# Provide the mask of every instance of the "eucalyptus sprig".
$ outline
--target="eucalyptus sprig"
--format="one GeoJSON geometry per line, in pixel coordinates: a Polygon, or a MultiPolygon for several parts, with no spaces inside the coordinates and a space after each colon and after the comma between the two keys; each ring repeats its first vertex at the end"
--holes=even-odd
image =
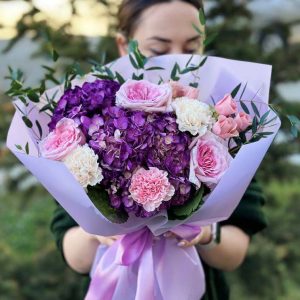
{"type": "Polygon", "coordinates": [[[203,7],[202,9],[201,7],[199,10],[199,16],[198,14],[199,21],[201,25],[200,27],[195,24],[193,24],[193,27],[202,39],[203,41],[203,51],[204,51],[206,47],[214,41],[217,37],[219,33],[218,32],[214,32],[209,35],[207,35],[206,24],[206,18],[203,7]]]}
{"type": "Polygon", "coordinates": [[[16,149],[17,149],[25,154],[29,155],[30,151],[29,147],[29,143],[27,142],[24,147],[24,149],[21,145],[17,144],[15,145],[16,149]]]}
{"type": "Polygon", "coordinates": [[[128,47],[129,57],[131,63],[133,67],[137,72],[132,74],[132,79],[137,80],[143,80],[144,78],[144,73],[145,71],[164,70],[164,68],[156,66],[151,67],[147,68],[146,65],[149,60],[147,57],[142,54],[138,47],[138,42],[135,40],[131,40],[129,43],[128,47]]]}
{"type": "Polygon", "coordinates": [[[191,56],[182,70],[180,67],[178,63],[176,62],[173,67],[171,72],[170,76],[173,81],[179,81],[180,79],[180,75],[185,75],[183,74],[191,73],[194,75],[195,81],[189,84],[193,87],[196,88],[198,87],[198,83],[200,79],[198,75],[193,74],[193,72],[198,71],[206,62],[208,58],[209,57],[204,57],[197,65],[193,64],[191,64],[191,62],[194,56],[192,54],[191,56]]]}
{"type": "MultiPolygon", "coordinates": [[[[242,99],[247,87],[247,82],[242,91],[238,102],[240,103],[241,107],[246,114],[250,114],[250,110],[246,102],[250,105],[254,113],[254,118],[253,116],[252,124],[242,132],[240,133],[238,137],[234,137],[229,139],[228,143],[229,149],[232,139],[235,143],[237,145],[229,150],[230,154],[234,156],[240,149],[244,145],[259,141],[260,139],[265,138],[273,134],[273,132],[261,131],[264,129],[268,126],[268,127],[272,127],[274,122],[279,118],[277,114],[273,118],[269,118],[272,109],[267,110],[262,116],[255,102],[255,98],[258,94],[258,91],[255,95],[252,100],[247,101],[242,99]],[[251,138],[247,138],[247,134],[251,133],[251,138]]],[[[238,94],[242,87],[242,83],[240,83],[232,90],[231,95],[234,99],[238,94]]]]}

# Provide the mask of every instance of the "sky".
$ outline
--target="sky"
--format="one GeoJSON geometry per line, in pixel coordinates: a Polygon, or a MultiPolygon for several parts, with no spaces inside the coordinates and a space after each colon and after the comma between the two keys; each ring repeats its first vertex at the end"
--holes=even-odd
{"type": "MultiPolygon", "coordinates": [[[[72,23],[71,32],[76,35],[80,35],[97,36],[106,34],[109,20],[105,14],[105,6],[98,3],[95,5],[95,0],[77,0],[76,5],[79,15],[72,18],[71,25],[72,23]]],[[[15,31],[14,27],[16,23],[22,16],[25,13],[30,9],[30,5],[24,1],[14,0],[9,1],[0,1],[0,24],[4,26],[4,28],[0,28],[0,39],[10,39],[15,35],[15,31]]],[[[72,14],[70,5],[69,4],[69,0],[34,0],[34,4],[44,13],[37,16],[37,18],[44,19],[45,17],[55,26],[61,25],[70,19],[72,14]]],[[[116,2],[117,0],[112,0],[116,2]]]]}

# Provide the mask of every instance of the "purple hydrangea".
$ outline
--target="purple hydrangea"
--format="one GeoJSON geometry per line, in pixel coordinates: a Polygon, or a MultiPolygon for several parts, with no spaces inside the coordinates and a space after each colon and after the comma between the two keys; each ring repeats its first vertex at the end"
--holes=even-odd
{"type": "Polygon", "coordinates": [[[68,90],[59,101],[50,125],[50,131],[62,117],[73,118],[80,125],[88,144],[99,155],[99,163],[103,171],[104,180],[100,183],[108,192],[111,204],[113,207],[135,213],[139,217],[151,217],[161,210],[166,209],[174,205],[181,205],[189,199],[192,191],[192,184],[188,181],[190,158],[190,152],[188,148],[191,142],[191,136],[187,133],[180,132],[176,123],[176,119],[174,113],[147,113],[140,111],[129,111],[120,107],[114,106],[115,95],[120,86],[117,82],[106,80],[97,80],[92,83],[85,83],[82,88],[77,87],[72,90],[68,90]],[[162,204],[156,211],[149,213],[131,199],[128,191],[133,173],[139,167],[147,168],[155,167],[168,172],[170,183],[175,187],[175,194],[171,200],[162,204]]]}
{"type": "Polygon", "coordinates": [[[115,97],[116,92],[119,90],[120,86],[117,82],[110,80],[97,80],[91,83],[87,82],[81,87],[76,86],[74,89],[70,89],[65,92],[58,102],[57,106],[53,114],[51,122],[49,124],[49,129],[52,130],[54,129],[58,121],[65,117],[73,119],[79,124],[82,124],[82,117],[92,117],[97,114],[102,114],[102,109],[110,106],[114,105],[115,97]]]}

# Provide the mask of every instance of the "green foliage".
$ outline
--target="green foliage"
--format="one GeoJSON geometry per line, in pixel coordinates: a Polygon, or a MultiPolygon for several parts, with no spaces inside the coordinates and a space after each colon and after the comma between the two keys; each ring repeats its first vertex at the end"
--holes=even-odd
{"type": "Polygon", "coordinates": [[[168,216],[170,220],[183,220],[187,218],[192,215],[192,213],[198,210],[200,206],[204,203],[203,198],[204,194],[204,190],[203,185],[195,194],[192,198],[183,205],[179,206],[175,206],[168,210],[168,216]]]}
{"type": "Polygon", "coordinates": [[[114,223],[120,223],[118,224],[125,223],[128,219],[129,215],[125,212],[120,211],[112,207],[111,207],[108,195],[106,191],[101,188],[100,186],[90,187],[89,185],[88,190],[88,195],[91,200],[99,211],[109,220],[114,223]]]}

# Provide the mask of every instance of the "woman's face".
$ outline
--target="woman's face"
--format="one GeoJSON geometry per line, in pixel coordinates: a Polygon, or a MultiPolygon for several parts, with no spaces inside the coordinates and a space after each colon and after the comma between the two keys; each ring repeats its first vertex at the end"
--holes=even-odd
{"type": "MultiPolygon", "coordinates": [[[[180,1],[174,1],[169,3],[156,4],[145,10],[141,16],[137,26],[131,38],[138,41],[141,52],[147,56],[154,56],[168,54],[193,53],[197,53],[201,52],[201,39],[193,27],[193,24],[200,26],[200,23],[198,17],[198,10],[190,4],[180,1]]],[[[123,37],[119,36],[117,39],[120,55],[127,55],[127,40],[123,37]]]]}

